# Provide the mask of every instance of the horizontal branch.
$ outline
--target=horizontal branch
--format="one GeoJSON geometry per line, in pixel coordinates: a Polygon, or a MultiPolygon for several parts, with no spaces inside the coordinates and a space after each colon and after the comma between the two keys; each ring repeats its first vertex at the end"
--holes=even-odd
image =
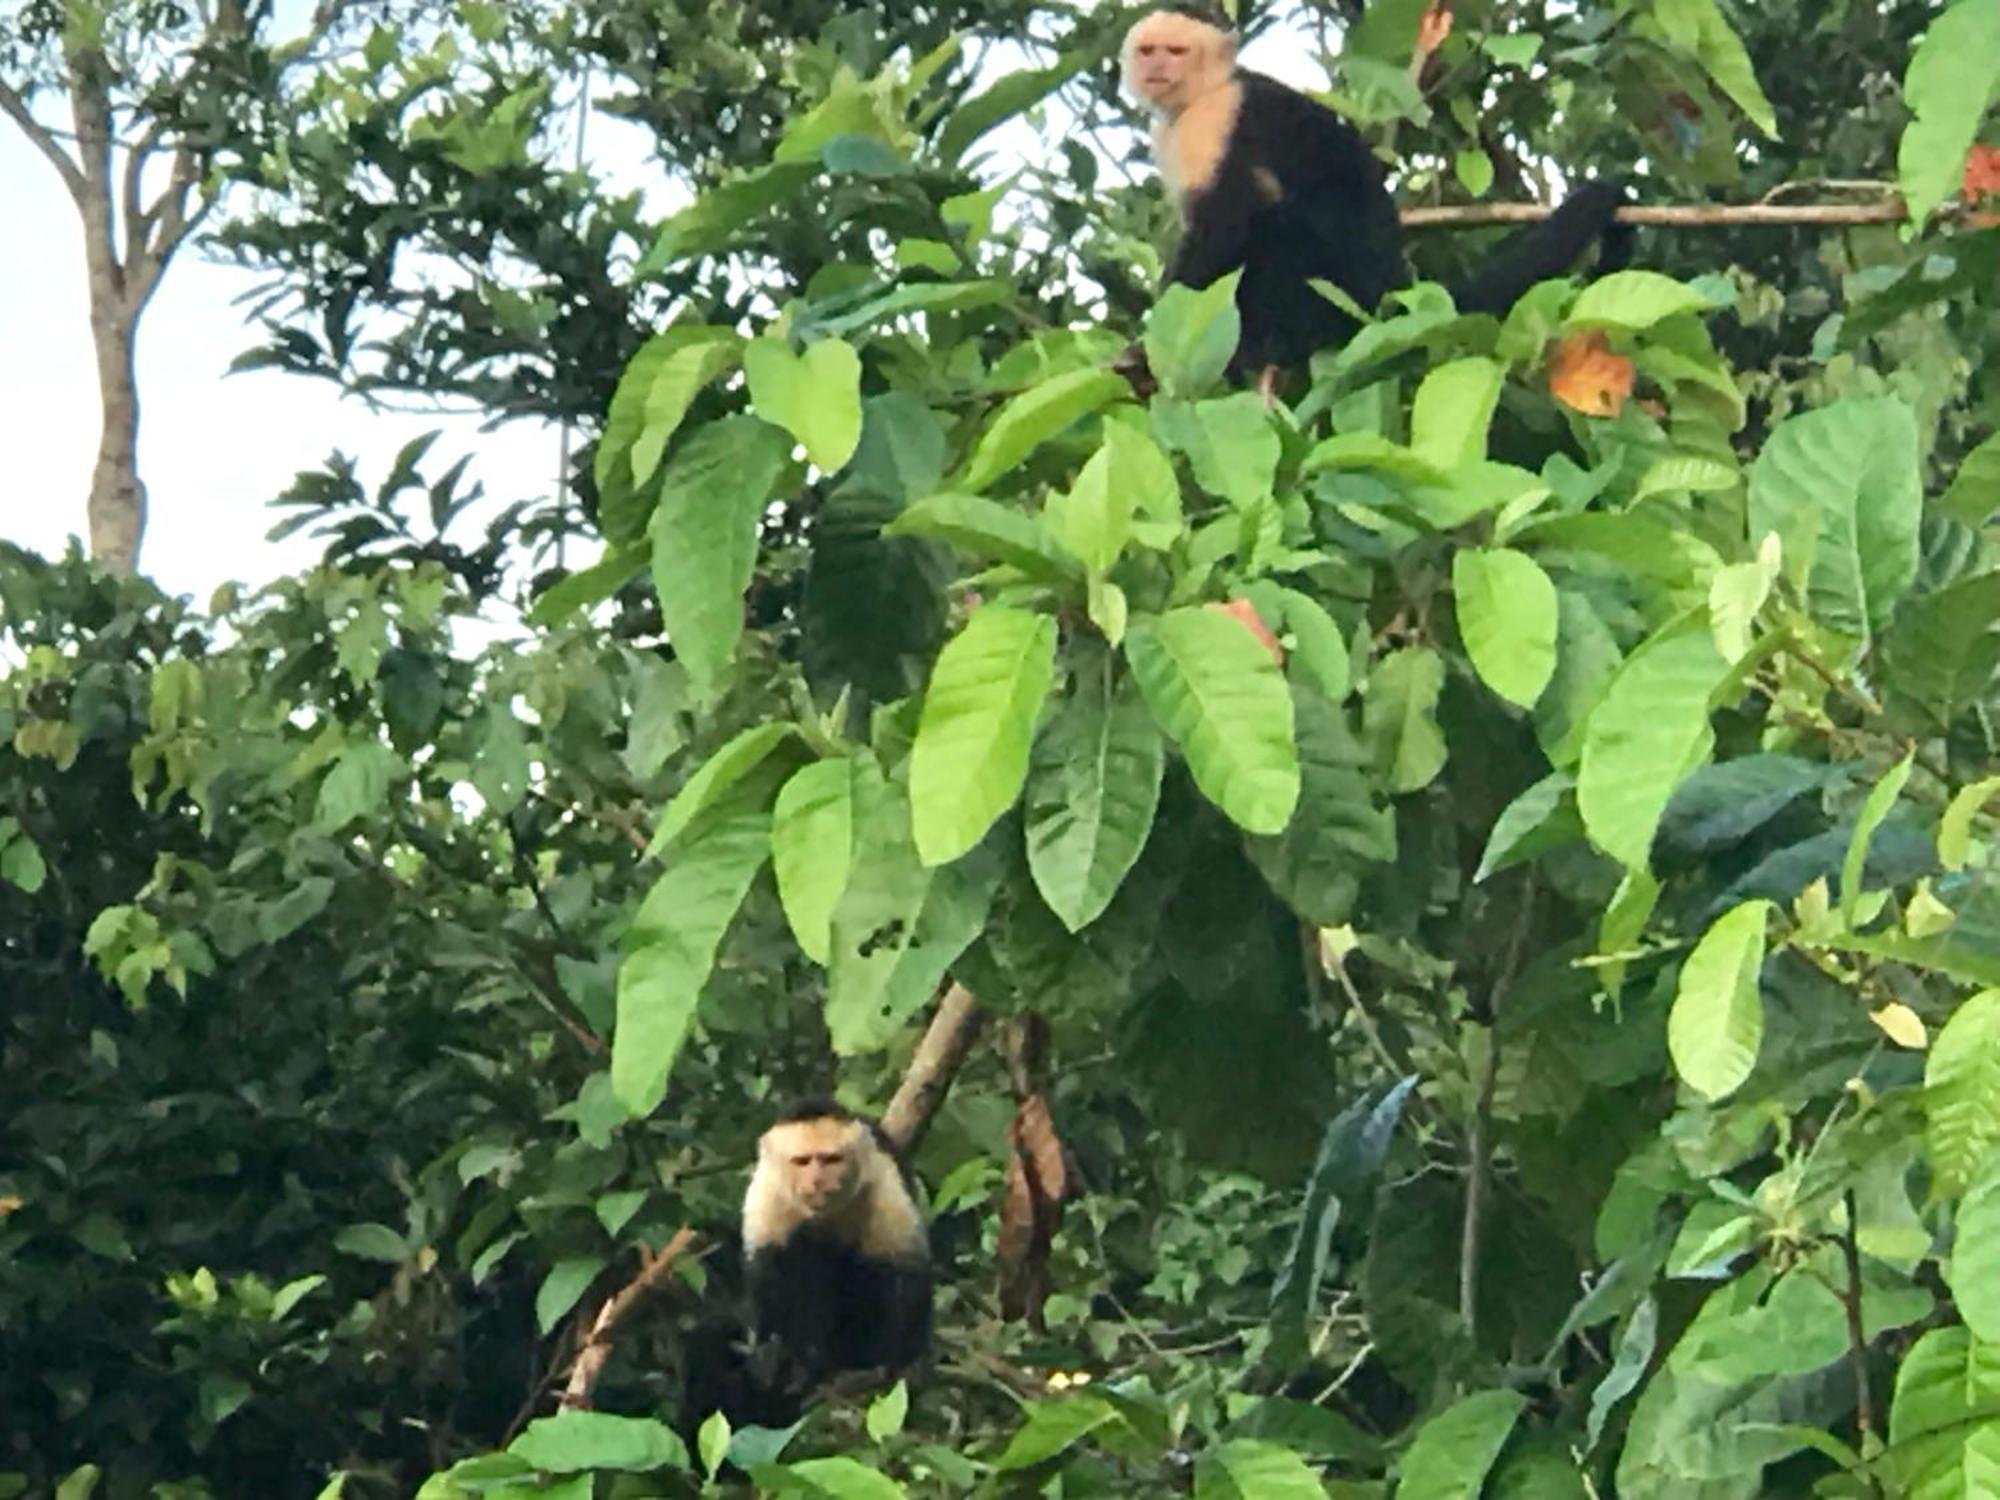
{"type": "MultiPolygon", "coordinates": [[[[1785,205],[1636,205],[1620,208],[1615,215],[1617,222],[1697,228],[1760,225],[1857,225],[1905,222],[1909,214],[1900,196],[1867,203],[1785,205]]],[[[1412,229],[1535,223],[1547,218],[1553,210],[1549,206],[1524,202],[1404,208],[1400,214],[1402,225],[1412,229]]]]}

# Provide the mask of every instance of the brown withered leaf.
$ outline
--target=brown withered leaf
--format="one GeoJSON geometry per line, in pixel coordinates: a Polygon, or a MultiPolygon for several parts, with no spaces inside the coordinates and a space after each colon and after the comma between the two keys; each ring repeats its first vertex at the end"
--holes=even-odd
{"type": "Polygon", "coordinates": [[[1551,393],[1564,404],[1587,416],[1616,417],[1632,394],[1635,376],[1634,361],[1611,350],[1607,335],[1601,330],[1588,330],[1567,336],[1559,342],[1550,358],[1548,379],[1551,393]]]}

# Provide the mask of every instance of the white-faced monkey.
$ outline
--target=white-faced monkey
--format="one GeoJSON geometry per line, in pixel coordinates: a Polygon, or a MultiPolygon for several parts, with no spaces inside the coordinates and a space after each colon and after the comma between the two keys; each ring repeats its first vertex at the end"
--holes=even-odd
{"type": "Polygon", "coordinates": [[[711,1333],[692,1351],[686,1416],[691,1424],[720,1407],[734,1424],[787,1425],[822,1381],[840,1372],[874,1370],[892,1374],[915,1362],[928,1349],[932,1308],[932,1274],[927,1231],[888,1141],[877,1125],[830,1100],[811,1100],[786,1112],[764,1132],[742,1210],[748,1344],[746,1355],[711,1333]]]}
{"type": "MultiPolygon", "coordinates": [[[[1277,367],[1300,366],[1316,350],[1346,341],[1357,325],[1309,284],[1315,278],[1334,283],[1368,311],[1407,280],[1396,204],[1385,186],[1383,167],[1354,128],[1336,113],[1273,79],[1237,67],[1235,36],[1193,11],[1169,8],[1148,16],[1130,29],[1123,49],[1126,87],[1153,112],[1155,161],[1182,217],[1183,233],[1164,280],[1200,288],[1239,267],[1240,344],[1233,373],[1261,372],[1267,396],[1277,367]]],[[[1460,311],[1502,314],[1535,282],[1565,273],[1593,240],[1603,239],[1598,268],[1607,269],[1628,254],[1630,234],[1613,220],[1625,193],[1621,184],[1595,181],[1567,198],[1548,219],[1507,238],[1452,294],[1460,311]]]]}

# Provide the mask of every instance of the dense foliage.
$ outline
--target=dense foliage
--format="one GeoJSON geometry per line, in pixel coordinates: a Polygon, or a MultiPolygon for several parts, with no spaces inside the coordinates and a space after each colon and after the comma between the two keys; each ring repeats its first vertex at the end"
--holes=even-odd
{"type": "MultiPolygon", "coordinates": [[[[573,33],[558,16],[462,7],[467,33],[384,39],[263,121],[260,194],[227,238],[281,279],[272,348],[318,374],[589,421],[585,504],[512,509],[468,544],[461,473],[415,444],[379,482],[336,463],[283,498],[329,541],[321,571],[198,610],[70,561],[0,553],[0,1409],[0,1494],[462,1496],[768,1494],[1653,1497],[1986,1495],[2000,1450],[2000,889],[1994,877],[2000,598],[1997,228],[1963,213],[1924,228],[1647,239],[1638,271],[1540,288],[1504,321],[1459,316],[1435,285],[1414,288],[1276,409],[1220,382],[1237,330],[1228,286],[1150,299],[1158,203],[1088,148],[1119,17],[1099,14],[996,80],[954,46],[952,6],[860,26],[803,5],[698,21],[654,0],[573,33]],[[589,1409],[550,1414],[587,1330],[681,1229],[725,1226],[749,1143],[775,1098],[818,1087],[879,1109],[950,982],[993,1019],[917,1153],[947,1274],[937,1369],[781,1434],[674,1429],[679,1336],[726,1249],[685,1254],[618,1335],[589,1409]],[[659,224],[557,163],[544,82],[585,57],[622,79],[619,112],[660,132],[692,196],[659,224]],[[1078,109],[1059,170],[1002,180],[980,139],[1031,108],[1078,109]],[[1105,362],[1140,331],[1162,392],[1143,405],[1105,362]],[[483,652],[465,644],[528,574],[527,624],[483,652]],[[717,104],[755,58],[758,89],[726,130],[717,104]],[[551,564],[584,531],[605,545],[588,569],[551,564]],[[464,284],[408,272],[403,237],[464,284]],[[635,37],[686,41],[656,67],[635,37]]],[[[1455,198],[1647,155],[1659,196],[1895,174],[1920,219],[1986,159],[2000,30],[1982,5],[1464,4],[1430,73],[1405,70],[1421,5],[1379,0],[1346,33],[1340,100],[1395,136],[1410,196],[1455,198]]]]}

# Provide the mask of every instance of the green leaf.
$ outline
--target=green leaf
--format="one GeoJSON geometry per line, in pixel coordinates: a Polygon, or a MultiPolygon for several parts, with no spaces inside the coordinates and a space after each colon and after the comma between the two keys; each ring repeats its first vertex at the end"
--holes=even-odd
{"type": "Polygon", "coordinates": [[[773,865],[781,901],[801,949],[822,966],[829,961],[832,915],[847,880],[853,854],[853,767],[847,759],[835,758],[808,765],[792,776],[777,796],[772,831],[773,865]]]}
{"type": "Polygon", "coordinates": [[[2000,507],[2000,434],[1995,434],[1974,448],[1961,463],[1951,484],[1936,504],[1940,513],[1967,526],[1982,527],[2000,507]]]}
{"type": "Polygon", "coordinates": [[[1496,818],[1474,877],[1475,884],[1550,850],[1575,843],[1583,837],[1582,824],[1575,807],[1573,777],[1557,771],[1521,792],[1496,818]]]}
{"type": "Polygon", "coordinates": [[[1618,1338],[1612,1366],[1592,1392],[1586,1435],[1588,1446],[1595,1449],[1605,1424],[1618,1402],[1637,1388],[1652,1360],[1656,1347],[1658,1327],[1658,1303],[1648,1295],[1627,1321],[1618,1338]]]}
{"type": "Polygon", "coordinates": [[[718,816],[682,845],[641,906],[628,937],[628,952],[618,976],[611,1073],[614,1094],[634,1118],[647,1116],[663,1099],[667,1080],[693,1019],[700,995],[714,965],[717,947],[770,852],[770,814],[752,809],[718,816]]]}
{"type": "Polygon", "coordinates": [[[571,616],[614,596],[627,583],[641,573],[650,561],[650,543],[640,540],[629,547],[609,547],[597,563],[566,575],[538,595],[528,617],[530,623],[546,629],[561,624],[571,616]]]}
{"type": "Polygon", "coordinates": [[[1109,462],[1112,482],[1129,495],[1136,514],[1178,526],[1184,518],[1180,482],[1167,455],[1147,432],[1125,421],[1106,420],[1104,450],[1109,462]]]}
{"type": "Polygon", "coordinates": [[[1300,772],[1293,736],[1293,707],[1290,693],[1272,657],[1241,622],[1215,609],[1188,606],[1133,625],[1125,645],[1126,655],[1153,716],[1182,749],[1197,785],[1206,797],[1247,832],[1273,834],[1285,828],[1299,797],[1300,772]]]}
{"type": "Polygon", "coordinates": [[[976,611],[963,630],[940,652],[925,698],[909,770],[915,844],[925,865],[945,864],[970,850],[1017,799],[1024,783],[1037,720],[1053,683],[1057,625],[1050,616],[990,604],[976,611]]]}
{"type": "Polygon", "coordinates": [[[911,833],[910,804],[901,786],[886,780],[872,762],[856,761],[854,807],[855,853],[847,886],[834,910],[826,1019],[835,1053],[846,1056],[888,1045],[906,1021],[932,999],[951,966],[980,931],[990,908],[1000,867],[990,848],[934,870],[920,862],[911,833]]]}
{"type": "Polygon", "coordinates": [[[1777,139],[1778,133],[1774,110],[1758,81],[1745,46],[1714,0],[1655,0],[1660,17],[1675,41],[1694,54],[1710,77],[1766,137],[1777,139]]]}
{"type": "Polygon", "coordinates": [[[1223,276],[1200,290],[1181,283],[1169,284],[1146,317],[1143,339],[1148,365],[1163,391],[1171,398],[1190,401],[1206,393],[1220,381],[1240,342],[1240,316],[1235,300],[1240,271],[1223,276]]]}
{"type": "Polygon", "coordinates": [[[1078,1394],[1060,1400],[1038,1401],[1028,1407],[1026,1421],[1016,1432],[995,1466],[1004,1473],[1031,1467],[1060,1454],[1091,1433],[1120,1420],[1113,1406],[1092,1394],[1078,1394]]]}
{"type": "Polygon", "coordinates": [[[910,1404],[907,1382],[899,1379],[893,1387],[870,1403],[866,1416],[866,1429],[874,1442],[881,1443],[903,1432],[910,1404]]]}
{"type": "Polygon", "coordinates": [[[17,820],[0,816],[0,879],[31,895],[39,891],[47,878],[47,865],[39,848],[33,840],[21,830],[17,820]]]}
{"type": "Polygon", "coordinates": [[[538,1328],[545,1336],[574,1307],[605,1265],[602,1255],[562,1259],[552,1266],[537,1292],[536,1311],[538,1328]]]}
{"type": "Polygon", "coordinates": [[[697,692],[711,694],[734,657],[743,624],[743,596],[754,571],[758,532],[767,503],[791,458],[788,436],[754,417],[740,414],[706,425],[683,446],[663,478],[659,502],[650,524],[653,576],[667,633],[697,692]]]}
{"type": "Polygon", "coordinates": [[[1411,448],[1418,458],[1445,471],[1486,458],[1488,431],[1504,381],[1505,368],[1496,361],[1477,357],[1455,360],[1431,370],[1419,387],[1411,413],[1411,448]]]}
{"type": "Polygon", "coordinates": [[[1590,715],[1616,676],[1622,657],[1615,636],[1587,598],[1572,589],[1559,589],[1557,659],[1555,674],[1537,702],[1534,715],[1536,737],[1551,765],[1559,769],[1573,769],[1580,757],[1590,715]]]}
{"type": "Polygon", "coordinates": [[[1831,629],[1864,640],[1887,625],[1895,604],[1918,576],[1922,501],[1917,423],[1910,408],[1894,398],[1852,398],[1787,420],[1771,433],[1751,470],[1749,497],[1750,539],[1754,547],[1773,532],[1782,540],[1786,573],[1805,589],[1813,618],[1831,629]]]}
{"type": "Polygon", "coordinates": [[[1558,627],[1558,601],[1555,586],[1541,567],[1525,554],[1509,549],[1461,550],[1453,558],[1453,587],[1460,631],[1474,666],[1483,680],[1501,697],[1523,708],[1533,707],[1555,671],[1558,627]]]}
{"type": "Polygon", "coordinates": [[[1927,1331],[1905,1355],[1897,1371],[1889,1425],[1889,1471],[1899,1493],[1913,1500],[1985,1500],[2000,1482],[2000,1422],[1993,1414],[2000,1405],[2000,1347],[1977,1338],[1964,1327],[1945,1327],[1927,1331]]]}
{"type": "Polygon", "coordinates": [[[759,725],[738,734],[709,757],[668,804],[648,853],[652,854],[672,843],[702,814],[720,804],[781,747],[794,740],[796,732],[790,724],[775,722],[759,725]]]}
{"type": "Polygon", "coordinates": [[[1094,575],[1107,574],[1130,538],[1137,496],[1113,479],[1109,434],[1128,430],[1114,425],[1107,425],[1107,443],[1085,464],[1070,491],[1052,493],[1045,505],[1044,521],[1055,538],[1094,575]]]}
{"type": "Polygon", "coordinates": [[[1921,226],[1932,212],[1958,191],[1966,158],[2000,82],[2000,11],[1987,0],[1961,0],[1934,17],[1912,55],[1904,79],[1904,99],[1914,118],[1905,129],[1898,151],[1898,178],[1912,223],[1921,226]]]}
{"type": "Polygon", "coordinates": [[[665,223],[655,241],[635,271],[641,279],[649,276],[681,260],[716,254],[729,246],[738,230],[765,211],[797,197],[820,171],[817,160],[810,162],[774,162],[711,188],[665,223]]]}
{"type": "Polygon", "coordinates": [[[1741,903],[1711,925],[1683,965],[1668,1025],[1668,1045],[1678,1074],[1697,1092],[1709,1100],[1720,1099],[1737,1089],[1754,1068],[1763,1032],[1763,1011],[1759,982],[1765,951],[1769,904],[1761,899],[1741,903]]]}
{"type": "Polygon", "coordinates": [[[1693,614],[1673,622],[1635,650],[1617,672],[1587,722],[1578,776],[1578,806],[1591,841],[1630,869],[1645,866],[1661,815],[1682,778],[1708,757],[1713,745],[1708,702],[1728,673],[1704,618],[1693,614]]]}
{"type": "Polygon", "coordinates": [[[1330,703],[1342,703],[1352,691],[1352,657],[1349,645],[1332,615],[1316,600],[1297,590],[1271,585],[1266,593],[1262,585],[1249,591],[1261,615],[1267,599],[1276,606],[1276,620],[1291,637],[1291,657],[1330,703]]]}
{"type": "Polygon", "coordinates": [[[307,1296],[328,1282],[327,1276],[315,1274],[293,1280],[282,1287],[274,1296],[269,1318],[272,1323],[280,1322],[307,1296]]]}
{"type": "Polygon", "coordinates": [[[1160,734],[1129,678],[1113,681],[1113,659],[1101,654],[1077,673],[1075,690],[1060,705],[1034,744],[1027,786],[1025,830],[1029,868],[1044,901],[1071,932],[1080,931],[1105,911],[1139,856],[1153,828],[1166,756],[1160,734]]]}
{"type": "Polygon", "coordinates": [[[974,142],[990,130],[1041,102],[1100,56],[1094,49],[1082,49],[1062,54],[1054,64],[1045,69],[1008,72],[987,89],[965,101],[951,116],[937,137],[937,159],[940,164],[954,164],[974,142]]]}
{"type": "Polygon", "coordinates": [[[1927,1059],[1925,1081],[1926,1142],[1937,1193],[1946,1196],[1962,1196],[1979,1174],[1989,1153],[2000,1145],[2000,988],[1984,990],[1961,1005],[1937,1035],[1927,1059]]]}
{"type": "Polygon", "coordinates": [[[1367,678],[1363,725],[1376,763],[1387,776],[1391,793],[1404,794],[1432,784],[1447,762],[1448,747],[1436,714],[1446,676],[1442,657],[1430,647],[1408,647],[1392,653],[1377,663],[1367,678]]]}
{"type": "Polygon", "coordinates": [[[735,367],[744,341],[730,329],[700,325],[683,325],[667,329],[644,344],[626,366],[610,403],[604,432],[593,464],[599,490],[610,490],[623,481],[642,486],[656,472],[667,447],[700,389],[735,367]],[[616,472],[622,460],[627,460],[622,473],[616,472]]]}
{"type": "Polygon", "coordinates": [[[2000,792],[2000,776],[1993,776],[1963,787],[1955,794],[1940,820],[1937,838],[1938,857],[1945,869],[1954,872],[1963,869],[1970,856],[1973,823],[1988,801],[2000,792]]]}
{"type": "Polygon", "coordinates": [[[1269,886],[1299,915],[1318,926],[1336,926],[1349,919],[1360,876],[1368,864],[1394,861],[1397,849],[1395,816],[1382,798],[1370,756],[1351,731],[1342,710],[1312,692],[1301,690],[1294,694],[1295,734],[1301,773],[1300,797],[1293,816],[1281,834],[1248,838],[1246,850],[1269,886]]]}
{"type": "Polygon", "coordinates": [[[962,488],[977,492],[1025,460],[1040,445],[1082,419],[1130,392],[1124,377],[1104,369],[1082,369],[1050,377],[1007,402],[980,439],[962,479],[962,488]]]}
{"type": "Polygon", "coordinates": [[[403,768],[400,759],[386,746],[372,741],[353,745],[344,750],[319,787],[313,822],[314,831],[324,834],[336,833],[356,819],[386,811],[390,780],[403,768]]]}
{"type": "Polygon", "coordinates": [[[1324,1500],[1326,1490],[1319,1477],[1297,1453],[1275,1444],[1247,1439],[1235,1439],[1203,1452],[1197,1460],[1195,1472],[1195,1500],[1324,1500]]]}
{"type": "Polygon", "coordinates": [[[689,1458],[683,1441],[663,1422],[592,1411],[568,1410],[533,1421],[505,1451],[547,1473],[566,1474],[595,1470],[635,1472],[688,1467],[689,1458]]]}
{"type": "Polygon", "coordinates": [[[784,339],[767,336],[752,341],[742,353],[751,404],[759,417],[791,434],[804,447],[812,464],[828,475],[847,465],[859,442],[862,425],[860,357],[850,345],[838,338],[820,338],[795,355],[784,339]]]}
{"type": "Polygon", "coordinates": [[[1044,582],[1069,583],[1082,576],[1076,560],[1060,546],[1041,518],[983,497],[960,494],[938,494],[916,501],[881,532],[885,536],[915,536],[935,539],[983,559],[1007,563],[1044,582]]]}
{"type": "Polygon", "coordinates": [[[1564,326],[1571,328],[1607,326],[1636,330],[1646,329],[1669,318],[1711,310],[1706,296],[1672,277],[1650,271],[1626,269],[1590,282],[1572,306],[1564,326]]]}
{"type": "Polygon", "coordinates": [[[1841,884],[1841,907],[1843,922],[1851,928],[1856,925],[1857,913],[1862,894],[1863,876],[1870,844],[1876,831],[1892,809],[1911,773],[1914,753],[1913,749],[1883,776],[1870,793],[1857,817],[1843,861],[1841,884]]]}
{"type": "Polygon", "coordinates": [[[1495,170],[1491,156],[1481,148],[1468,148],[1457,151],[1454,162],[1454,171],[1458,179],[1475,198],[1484,197],[1494,184],[1495,170]]]}
{"type": "Polygon", "coordinates": [[[402,1236],[384,1225],[372,1222],[352,1225],[340,1231],[333,1239],[334,1248],[344,1254],[391,1264],[399,1264],[408,1259],[413,1252],[402,1236]]]}
{"type": "Polygon", "coordinates": [[[1982,1172],[1964,1196],[1957,1212],[1948,1279],[1961,1317],[1977,1338],[2000,1346],[2000,1157],[1989,1156],[1982,1172]]]}
{"type": "Polygon", "coordinates": [[[1884,642],[1888,668],[1881,679],[1892,694],[1910,699],[1924,707],[1940,727],[1948,726],[1982,697],[2000,661],[2000,633],[1993,628],[2000,622],[2000,571],[1975,576],[1939,590],[1919,595],[1905,607],[1884,642]]]}
{"type": "Polygon", "coordinates": [[[1255,392],[1240,392],[1190,404],[1162,401],[1154,405],[1154,427],[1163,442],[1187,455],[1197,483],[1208,493],[1221,496],[1240,509],[1254,505],[1272,493],[1275,472],[1282,455],[1282,441],[1260,397],[1255,392]]]}
{"type": "Polygon", "coordinates": [[[1424,1424],[1401,1461],[1397,1500],[1475,1500],[1526,1404],[1526,1398],[1509,1390],[1486,1390],[1468,1396],[1424,1424]]]}
{"type": "Polygon", "coordinates": [[[782,1466],[786,1478],[804,1481],[813,1493],[834,1500],[904,1500],[904,1488],[888,1477],[850,1457],[833,1456],[799,1461],[782,1466]]]}

